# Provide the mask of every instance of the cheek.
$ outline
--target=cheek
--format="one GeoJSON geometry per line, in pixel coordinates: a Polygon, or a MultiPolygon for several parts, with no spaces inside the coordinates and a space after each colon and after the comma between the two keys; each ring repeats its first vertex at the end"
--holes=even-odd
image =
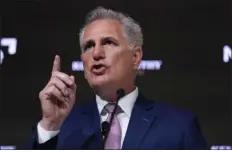
{"type": "Polygon", "coordinates": [[[88,56],[86,55],[84,55],[81,57],[82,59],[84,71],[86,73],[88,73],[89,72],[91,67],[90,66],[90,61],[88,56]]]}
{"type": "Polygon", "coordinates": [[[111,66],[112,64],[114,68],[113,69],[116,75],[121,74],[119,75],[124,74],[130,72],[133,67],[132,63],[132,61],[133,63],[132,58],[130,54],[123,53],[121,54],[113,57],[115,58],[112,59],[112,63],[111,66]]]}
{"type": "Polygon", "coordinates": [[[118,68],[122,63],[122,55],[121,57],[120,53],[116,52],[118,53],[111,53],[107,55],[107,59],[111,67],[116,68],[118,68]]]}

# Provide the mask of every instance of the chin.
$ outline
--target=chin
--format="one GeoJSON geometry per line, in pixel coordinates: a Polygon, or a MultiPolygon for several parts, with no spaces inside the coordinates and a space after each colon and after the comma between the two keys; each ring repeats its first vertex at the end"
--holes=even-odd
{"type": "Polygon", "coordinates": [[[107,81],[96,81],[98,82],[94,82],[93,81],[92,86],[98,87],[102,87],[106,85],[107,83],[108,85],[107,81]]]}
{"type": "Polygon", "coordinates": [[[97,88],[102,87],[109,83],[110,82],[105,79],[98,79],[94,78],[96,79],[89,81],[90,86],[94,88],[97,88]]]}

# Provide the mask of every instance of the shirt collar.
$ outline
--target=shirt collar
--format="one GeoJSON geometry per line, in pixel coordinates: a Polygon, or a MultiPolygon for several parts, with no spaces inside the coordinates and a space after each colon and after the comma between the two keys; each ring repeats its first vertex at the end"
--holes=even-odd
{"type": "MultiPolygon", "coordinates": [[[[119,100],[118,104],[126,115],[129,117],[131,116],[132,109],[136,100],[138,96],[138,89],[136,86],[135,90],[123,97],[119,100]]],[[[103,109],[108,103],[107,101],[103,100],[97,95],[96,96],[96,100],[99,113],[101,113],[103,109]]]]}

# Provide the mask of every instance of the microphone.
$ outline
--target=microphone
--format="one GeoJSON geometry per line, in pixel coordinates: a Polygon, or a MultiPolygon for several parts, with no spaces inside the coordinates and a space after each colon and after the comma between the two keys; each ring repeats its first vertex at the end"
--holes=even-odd
{"type": "Polygon", "coordinates": [[[101,126],[102,130],[102,134],[105,138],[107,133],[109,129],[109,127],[110,127],[108,122],[106,121],[104,121],[101,126]]]}
{"type": "Polygon", "coordinates": [[[125,97],[125,93],[124,89],[120,88],[121,89],[118,89],[116,93],[117,93],[117,101],[116,101],[118,104],[119,99],[123,97],[124,95],[125,97]]]}
{"type": "MultiPolygon", "coordinates": [[[[111,122],[104,121],[101,125],[101,132],[104,137],[103,145],[103,149],[104,149],[106,140],[109,132],[110,131],[110,127],[112,123],[113,117],[115,115],[117,108],[117,104],[120,98],[123,98],[121,97],[125,96],[125,91],[122,89],[118,89],[116,93],[117,93],[117,95],[116,106],[115,106],[113,111],[112,114],[110,121],[111,122]]],[[[81,149],[88,149],[90,145],[97,137],[96,132],[92,134],[85,142],[81,147],[81,149]]],[[[100,147],[102,148],[101,145],[100,147]]]]}
{"type": "Polygon", "coordinates": [[[117,90],[116,95],[117,93],[117,98],[115,106],[113,111],[109,122],[105,121],[103,122],[101,126],[102,128],[102,134],[104,137],[103,147],[104,145],[105,147],[105,143],[109,133],[111,125],[112,125],[113,119],[114,116],[116,112],[118,107],[118,103],[120,99],[124,96],[125,96],[125,92],[124,89],[121,88],[117,90]]]}

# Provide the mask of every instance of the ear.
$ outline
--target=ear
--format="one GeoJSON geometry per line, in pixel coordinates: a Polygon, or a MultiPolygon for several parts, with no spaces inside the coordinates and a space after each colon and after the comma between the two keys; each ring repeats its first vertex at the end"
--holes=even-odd
{"type": "Polygon", "coordinates": [[[133,68],[134,70],[138,70],[138,68],[142,59],[143,55],[143,52],[141,47],[136,47],[135,49],[134,47],[133,54],[133,68]]]}

